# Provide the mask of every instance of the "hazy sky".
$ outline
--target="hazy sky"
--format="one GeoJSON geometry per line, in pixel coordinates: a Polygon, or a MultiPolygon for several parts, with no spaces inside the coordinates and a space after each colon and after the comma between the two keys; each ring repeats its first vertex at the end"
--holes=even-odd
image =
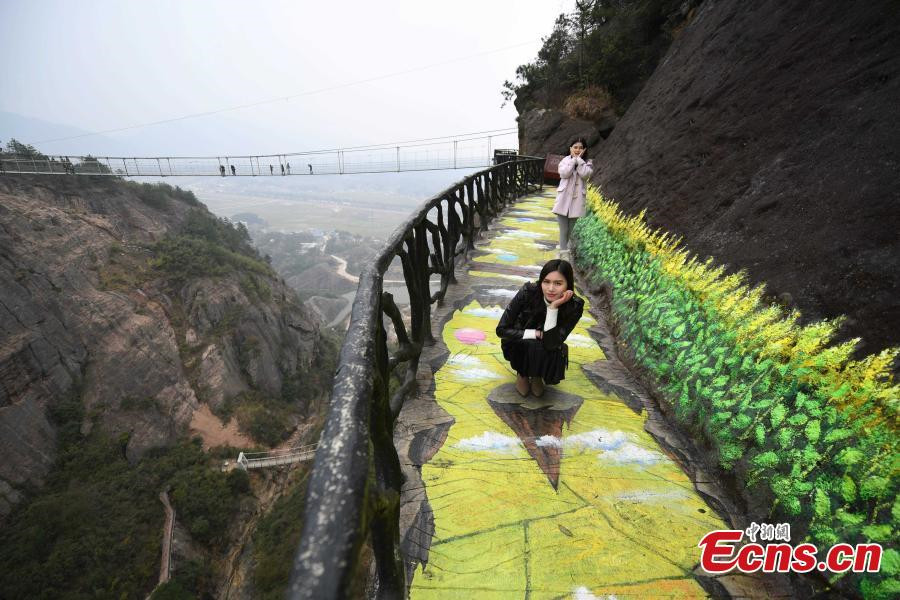
{"type": "Polygon", "coordinates": [[[297,97],[204,117],[63,142],[36,144],[46,153],[109,153],[112,145],[146,148],[148,153],[180,154],[273,153],[387,142],[516,126],[513,107],[500,108],[502,81],[513,78],[517,65],[534,60],[542,37],[549,35],[556,15],[571,8],[571,0],[497,1],[339,2],[127,1],[69,1],[0,0],[0,51],[4,57],[0,110],[91,131],[100,131],[291,96],[297,97]],[[430,65],[427,69],[315,93],[308,93],[430,65]]]}

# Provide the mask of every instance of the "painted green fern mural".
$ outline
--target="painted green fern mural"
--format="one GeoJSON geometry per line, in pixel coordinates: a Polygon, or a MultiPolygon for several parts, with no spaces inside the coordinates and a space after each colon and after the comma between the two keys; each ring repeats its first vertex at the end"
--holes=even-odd
{"type": "MultiPolygon", "coordinates": [[[[744,273],[725,275],[725,268],[693,256],[670,234],[649,229],[642,214],[629,217],[593,189],[588,196],[593,213],[577,222],[577,264],[612,288],[612,313],[620,328],[621,338],[636,362],[650,373],[685,427],[717,450],[719,464],[747,486],[748,494],[771,503],[771,518],[789,520],[797,532],[821,547],[839,542],[878,542],[886,546],[881,573],[859,578],[859,590],[868,598],[888,598],[900,591],[897,550],[887,545],[896,538],[900,517],[898,486],[897,387],[889,370],[900,350],[892,348],[860,360],[850,359],[858,340],[832,345],[841,318],[799,326],[799,313],[765,303],[763,286],[748,287],[744,273]]],[[[849,575],[835,574],[833,580],[849,575]]]]}

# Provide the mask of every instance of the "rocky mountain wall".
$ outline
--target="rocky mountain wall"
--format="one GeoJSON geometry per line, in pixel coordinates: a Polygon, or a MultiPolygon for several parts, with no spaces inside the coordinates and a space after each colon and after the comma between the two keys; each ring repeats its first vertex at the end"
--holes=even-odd
{"type": "Polygon", "coordinates": [[[177,194],[145,194],[143,189],[113,179],[0,177],[0,454],[0,517],[21,498],[23,488],[40,485],[55,459],[56,428],[50,413],[67,395],[79,395],[84,406],[83,433],[98,425],[121,439],[127,456],[134,461],[150,448],[169,445],[187,432],[194,412],[205,401],[215,410],[242,392],[251,391],[280,399],[285,378],[301,377],[313,362],[319,345],[319,322],[298,303],[293,292],[275,275],[237,270],[232,273],[172,280],[154,268],[158,241],[181,227],[192,210],[211,217],[204,207],[177,194]]]}
{"type": "Polygon", "coordinates": [[[631,214],[646,208],[649,224],[683,236],[685,246],[701,256],[712,256],[732,270],[745,269],[752,283],[765,282],[771,297],[801,310],[806,320],[848,315],[843,337],[862,337],[861,354],[900,344],[900,128],[900,3],[888,0],[861,3],[706,0],[680,34],[639,95],[605,141],[599,138],[595,127],[537,113],[520,116],[520,136],[530,144],[529,152],[559,152],[560,132],[588,134],[595,163],[594,184],[631,214]]]}

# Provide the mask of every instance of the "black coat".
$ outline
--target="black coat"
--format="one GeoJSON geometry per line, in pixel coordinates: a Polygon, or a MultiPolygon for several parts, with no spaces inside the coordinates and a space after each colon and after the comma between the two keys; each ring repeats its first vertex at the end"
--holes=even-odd
{"type": "MultiPolygon", "coordinates": [[[[543,296],[537,284],[530,282],[524,285],[510,302],[503,314],[496,329],[496,333],[501,339],[501,346],[522,339],[525,329],[543,329],[546,313],[546,307],[543,296]]],[[[583,313],[584,300],[574,294],[571,299],[560,306],[555,327],[547,332],[543,332],[541,341],[545,350],[556,351],[562,347],[564,341],[577,324],[583,313]]]]}

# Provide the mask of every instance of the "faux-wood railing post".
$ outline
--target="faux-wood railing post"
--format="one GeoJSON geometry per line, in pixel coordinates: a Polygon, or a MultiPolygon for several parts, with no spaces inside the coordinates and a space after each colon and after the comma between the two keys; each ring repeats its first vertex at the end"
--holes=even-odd
{"type": "Polygon", "coordinates": [[[420,280],[420,289],[422,296],[422,313],[421,318],[422,336],[421,345],[433,345],[435,341],[431,329],[431,294],[427,232],[424,220],[415,228],[416,258],[415,262],[420,280]]]}
{"type": "Polygon", "coordinates": [[[469,204],[473,210],[473,238],[473,244],[477,234],[476,232],[484,227],[485,217],[482,206],[480,205],[479,200],[474,193],[474,181],[470,178],[465,184],[465,189],[469,204]]]}
{"type": "MultiPolygon", "coordinates": [[[[406,572],[400,545],[399,531],[397,524],[399,520],[400,494],[403,478],[398,456],[393,444],[393,419],[389,396],[390,367],[388,358],[387,339],[383,318],[378,318],[375,333],[375,369],[372,394],[372,409],[370,417],[371,436],[373,447],[373,468],[374,484],[368,500],[372,517],[371,525],[372,543],[376,566],[376,587],[379,598],[405,598],[407,589],[406,572]]],[[[381,297],[379,293],[377,315],[383,313],[381,297]]]]}
{"type": "Polygon", "coordinates": [[[413,232],[405,239],[406,251],[400,250],[401,262],[409,296],[410,308],[410,319],[411,325],[410,336],[414,344],[419,343],[423,340],[423,328],[421,316],[423,312],[423,295],[421,291],[421,278],[417,272],[416,257],[416,246],[413,232]]]}
{"type": "Polygon", "coordinates": [[[490,191],[491,201],[494,206],[495,212],[500,212],[502,209],[502,203],[498,187],[498,178],[495,173],[487,173],[486,175],[488,182],[488,187],[490,191]]]}
{"type": "Polygon", "coordinates": [[[463,205],[466,216],[466,232],[467,250],[474,250],[475,248],[474,242],[475,226],[475,208],[471,194],[467,194],[467,186],[461,186],[460,191],[460,197],[463,201],[463,205]]]}
{"type": "MultiPolygon", "coordinates": [[[[445,260],[450,263],[449,282],[453,284],[458,283],[455,276],[456,248],[458,237],[458,227],[456,221],[456,213],[448,196],[444,196],[448,203],[448,207],[446,213],[447,235],[444,242],[445,252],[445,260]]],[[[439,211],[443,206],[439,205],[439,211]]]]}
{"type": "Polygon", "coordinates": [[[458,255],[459,243],[463,235],[463,230],[460,215],[457,209],[456,192],[448,194],[448,217],[450,225],[451,246],[452,248],[450,255],[453,259],[455,264],[456,256],[458,255]]]}
{"type": "Polygon", "coordinates": [[[489,209],[484,200],[484,196],[476,181],[473,180],[469,182],[468,188],[473,195],[474,201],[479,217],[479,226],[480,230],[484,231],[488,221],[491,217],[489,209]]]}

